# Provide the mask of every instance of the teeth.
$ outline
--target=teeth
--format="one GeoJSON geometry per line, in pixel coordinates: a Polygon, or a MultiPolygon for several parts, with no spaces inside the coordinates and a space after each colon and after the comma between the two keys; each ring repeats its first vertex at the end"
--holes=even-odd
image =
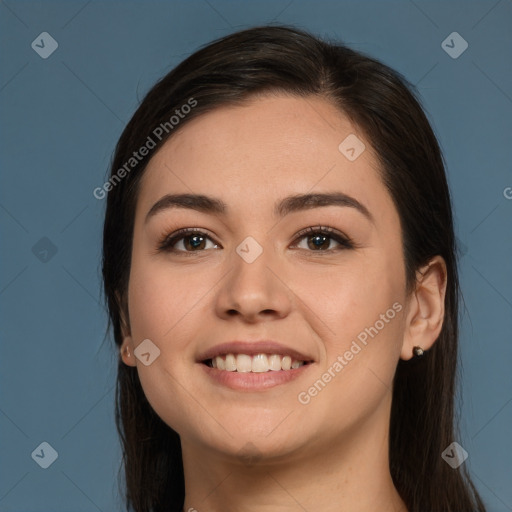
{"type": "Polygon", "coordinates": [[[304,365],[305,361],[294,360],[289,356],[283,356],[276,354],[259,354],[252,356],[245,354],[239,354],[235,355],[230,353],[224,356],[216,356],[211,361],[211,366],[220,370],[244,373],[252,372],[255,373],[264,373],[270,371],[275,371],[295,369],[304,365]]]}
{"type": "Polygon", "coordinates": [[[252,359],[252,372],[259,373],[265,372],[269,371],[269,366],[267,356],[264,354],[257,354],[259,355],[255,355],[252,359]]]}
{"type": "Polygon", "coordinates": [[[225,370],[230,371],[236,371],[237,367],[237,363],[235,358],[233,354],[229,354],[226,356],[225,363],[225,370]]]}
{"type": "Polygon", "coordinates": [[[236,370],[239,372],[244,372],[242,373],[250,372],[252,368],[252,363],[251,358],[249,355],[243,354],[238,354],[236,357],[236,370]]]}
{"type": "Polygon", "coordinates": [[[275,371],[279,371],[282,369],[281,364],[281,358],[280,356],[276,354],[272,354],[268,359],[269,365],[270,370],[275,371]]]}

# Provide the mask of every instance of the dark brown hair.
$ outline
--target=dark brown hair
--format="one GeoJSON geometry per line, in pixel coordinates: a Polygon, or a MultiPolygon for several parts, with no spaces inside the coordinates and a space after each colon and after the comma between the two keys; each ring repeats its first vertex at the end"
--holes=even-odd
{"type": "MultiPolygon", "coordinates": [[[[455,240],[450,197],[441,150],[414,88],[402,75],[377,60],[340,44],[323,41],[303,31],[288,26],[263,26],[241,31],[214,41],[193,54],[162,78],[147,94],[124,130],[117,144],[110,174],[111,181],[141,146],[151,137],[156,144],[146,157],[115,182],[108,193],[103,238],[103,278],[110,323],[117,347],[122,344],[121,323],[123,314],[128,324],[127,291],[130,269],[135,209],[140,179],[149,160],[168,138],[194,118],[222,106],[239,105],[255,95],[276,92],[302,97],[315,96],[327,99],[361,129],[379,157],[381,178],[388,190],[400,217],[408,293],[414,289],[417,270],[438,254],[446,261],[448,280],[443,328],[434,346],[416,361],[399,361],[394,379],[389,444],[390,471],[396,487],[410,512],[486,512],[464,464],[453,470],[441,457],[442,451],[455,440],[455,382],[457,363],[459,289],[455,240]],[[195,105],[175,126],[168,121],[173,113],[192,99],[195,105]],[[166,124],[160,139],[154,137],[155,129],[166,124]]],[[[116,424],[121,438],[126,487],[125,504],[137,512],[181,511],[184,503],[184,479],[179,435],[162,421],[149,404],[142,389],[136,369],[119,360],[116,394],[116,424]]]]}

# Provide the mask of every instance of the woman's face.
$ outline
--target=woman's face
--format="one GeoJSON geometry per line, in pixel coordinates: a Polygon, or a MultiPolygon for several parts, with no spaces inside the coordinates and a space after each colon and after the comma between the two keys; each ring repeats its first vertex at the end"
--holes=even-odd
{"type": "Polygon", "coordinates": [[[129,364],[136,365],[146,397],[159,416],[181,435],[182,444],[226,454],[256,454],[274,458],[301,456],[363,432],[369,424],[388,421],[393,376],[402,351],[406,294],[400,220],[387,190],[379,177],[377,158],[367,137],[325,99],[278,96],[259,97],[240,107],[220,108],[193,120],[173,136],[150,161],[142,179],[136,211],[128,297],[130,330],[124,341],[133,350],[145,340],[129,364]],[[321,194],[351,196],[344,201],[290,201],[289,197],[321,194]],[[205,195],[212,201],[189,201],[177,206],[167,195],[205,195]],[[214,369],[203,362],[214,350],[222,359],[214,369]],[[309,363],[286,371],[289,361],[285,355],[309,363]],[[193,228],[203,233],[185,233],[170,241],[169,236],[184,228],[193,228]],[[275,369],[266,371],[265,360],[275,369]],[[236,340],[238,344],[220,347],[236,340]]]}

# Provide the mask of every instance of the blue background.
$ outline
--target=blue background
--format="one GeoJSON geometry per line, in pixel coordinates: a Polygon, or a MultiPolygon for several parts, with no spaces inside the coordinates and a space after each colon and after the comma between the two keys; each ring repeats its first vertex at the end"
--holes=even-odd
{"type": "Polygon", "coordinates": [[[0,511],[110,511],[122,509],[116,479],[121,454],[113,417],[115,374],[118,355],[109,339],[103,344],[107,316],[102,305],[100,275],[101,233],[105,202],[93,197],[93,188],[103,185],[115,143],[140,100],[155,81],[204,43],[240,29],[271,22],[291,24],[343,42],[389,64],[416,85],[445,155],[455,211],[457,235],[465,250],[459,264],[465,304],[462,316],[461,351],[462,446],[469,452],[467,463],[490,512],[512,511],[512,377],[512,230],[512,172],[512,1],[334,1],[308,2],[297,0],[245,2],[202,0],[162,2],[51,1],[29,2],[11,0],[0,3],[1,74],[0,79],[1,141],[0,146],[1,177],[0,202],[1,255],[0,298],[2,334],[0,358],[0,511]],[[41,469],[30,455],[45,440],[58,452],[58,459],[47,469],[41,469]],[[450,58],[440,43],[455,30],[470,44],[458,59],[450,58]],[[55,53],[43,60],[30,45],[45,30],[59,45],[55,53]]]}

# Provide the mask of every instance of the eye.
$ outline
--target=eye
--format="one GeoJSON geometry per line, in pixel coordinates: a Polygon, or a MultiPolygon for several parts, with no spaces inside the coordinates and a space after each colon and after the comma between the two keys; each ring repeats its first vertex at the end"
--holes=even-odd
{"type": "MultiPolygon", "coordinates": [[[[177,252],[200,252],[204,249],[209,249],[205,246],[207,240],[212,241],[212,239],[204,232],[200,230],[192,228],[183,228],[169,236],[165,236],[158,244],[158,250],[162,251],[177,252]],[[180,245],[181,243],[183,248],[175,248],[180,245]]],[[[219,247],[218,244],[214,244],[214,248],[219,247]]]]}
{"type": "MultiPolygon", "coordinates": [[[[314,252],[331,252],[336,250],[351,249],[356,245],[347,237],[332,228],[328,227],[316,226],[318,227],[309,227],[299,233],[297,240],[305,239],[306,245],[306,250],[309,249],[314,252]],[[334,249],[329,249],[330,244],[332,241],[336,242],[339,247],[334,249]]],[[[299,248],[304,249],[304,247],[300,247],[299,248]]]]}
{"type": "MultiPolygon", "coordinates": [[[[347,237],[332,228],[328,227],[316,226],[318,227],[309,227],[299,232],[292,247],[296,247],[315,252],[332,252],[337,250],[350,249],[354,248],[355,244],[347,237]],[[306,247],[299,247],[297,242],[303,239],[305,239],[306,247]],[[336,249],[329,248],[332,241],[339,245],[336,249]]],[[[189,253],[194,252],[201,252],[206,249],[219,248],[219,244],[213,242],[212,238],[205,232],[195,228],[184,228],[170,235],[165,235],[158,244],[158,251],[189,253]],[[207,241],[211,241],[214,247],[207,247],[207,241]]]]}

